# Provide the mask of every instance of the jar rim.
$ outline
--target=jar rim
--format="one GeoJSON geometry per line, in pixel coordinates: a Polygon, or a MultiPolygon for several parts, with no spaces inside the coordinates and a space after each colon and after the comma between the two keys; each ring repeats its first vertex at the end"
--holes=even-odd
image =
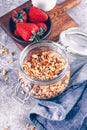
{"type": "Polygon", "coordinates": [[[68,67],[69,67],[67,55],[64,49],[62,49],[61,45],[60,45],[57,43],[52,41],[46,40],[40,40],[40,41],[33,43],[24,48],[20,55],[19,62],[20,60],[19,65],[19,67],[21,72],[25,78],[29,81],[34,83],[35,84],[40,85],[38,84],[43,85],[47,85],[57,82],[62,78],[63,78],[63,77],[67,71],[68,67]],[[37,44],[39,43],[42,44],[44,43],[45,45],[45,43],[50,45],[51,44],[52,44],[60,49],[61,49],[61,50],[65,56],[66,57],[65,61],[66,61],[65,67],[61,73],[60,71],[60,74],[56,77],[51,79],[45,80],[36,79],[31,77],[25,73],[23,69],[21,60],[24,54],[32,45],[37,44]]]}

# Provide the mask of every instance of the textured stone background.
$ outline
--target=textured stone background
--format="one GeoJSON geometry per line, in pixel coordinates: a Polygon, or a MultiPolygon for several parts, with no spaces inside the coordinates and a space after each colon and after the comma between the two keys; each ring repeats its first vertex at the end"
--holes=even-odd
{"type": "MultiPolygon", "coordinates": [[[[18,81],[18,73],[19,67],[18,62],[19,64],[19,59],[20,51],[13,42],[1,28],[0,29],[0,45],[4,45],[5,47],[9,49],[9,51],[13,53],[14,55],[12,56],[4,54],[0,54],[0,130],[4,130],[2,129],[7,125],[9,125],[11,130],[25,130],[25,126],[28,122],[28,116],[29,112],[32,107],[30,107],[33,105],[34,101],[32,100],[31,99],[30,104],[22,104],[15,100],[12,96],[13,92],[14,94],[14,89],[18,81]],[[6,74],[6,77],[9,77],[9,80],[7,81],[5,81],[5,77],[2,76],[2,71],[5,70],[9,73],[6,74]],[[13,61],[12,65],[11,63],[10,65],[9,61],[12,57],[13,61]],[[32,105],[31,104],[32,101],[32,105]]],[[[66,13],[68,13],[82,28],[82,26],[86,28],[87,26],[87,0],[82,0],[82,2],[76,7],[75,7],[66,13]]],[[[0,4],[0,16],[1,16],[7,12],[8,10],[12,9],[17,6],[19,5],[15,4],[14,4],[10,7],[12,8],[8,8],[5,10],[3,10],[3,8],[0,4]]],[[[58,2],[61,2],[63,0],[58,0],[58,2]]]]}

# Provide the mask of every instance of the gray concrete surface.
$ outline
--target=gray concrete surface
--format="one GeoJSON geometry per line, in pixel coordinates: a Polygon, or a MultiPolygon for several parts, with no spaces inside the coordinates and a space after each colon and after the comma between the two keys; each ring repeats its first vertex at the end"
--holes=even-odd
{"type": "MultiPolygon", "coordinates": [[[[31,108],[32,110],[33,105],[31,105],[35,103],[35,101],[34,100],[30,100],[30,103],[26,104],[28,103],[22,104],[20,103],[12,97],[12,96],[14,92],[15,87],[18,81],[19,62],[20,51],[13,42],[1,28],[0,29],[0,46],[3,45],[11,52],[14,54],[11,56],[8,54],[0,54],[0,130],[4,130],[2,129],[6,126],[10,126],[10,130],[25,130],[25,127],[28,122],[28,115],[31,108]],[[3,76],[2,75],[2,71],[4,70],[8,71],[7,72],[6,76],[3,76]],[[9,63],[10,59],[13,59],[13,63],[9,63]],[[7,77],[10,79],[7,81],[5,81],[5,78],[7,77]]],[[[67,12],[80,26],[81,27],[87,27],[87,0],[82,0],[82,2],[77,6],[67,12]]],[[[9,11],[10,9],[9,7],[9,9],[4,11],[0,11],[0,16],[1,16],[7,12],[5,11],[9,11]]],[[[12,5],[11,8],[12,9],[19,5],[14,4],[16,5],[12,5]]],[[[0,4],[0,9],[4,8],[1,5],[0,4]]],[[[0,49],[1,51],[1,46],[0,49]]]]}

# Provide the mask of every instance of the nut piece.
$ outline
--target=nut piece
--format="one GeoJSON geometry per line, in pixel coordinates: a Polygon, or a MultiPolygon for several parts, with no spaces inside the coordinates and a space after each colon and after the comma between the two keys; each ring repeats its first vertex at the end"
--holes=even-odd
{"type": "Polygon", "coordinates": [[[52,57],[55,56],[55,53],[49,52],[48,55],[48,57],[52,57]]]}
{"type": "Polygon", "coordinates": [[[32,58],[36,58],[34,59],[38,58],[38,55],[34,54],[33,53],[32,58]]]}
{"type": "Polygon", "coordinates": [[[6,76],[5,81],[8,81],[10,79],[7,77],[6,76]]]}

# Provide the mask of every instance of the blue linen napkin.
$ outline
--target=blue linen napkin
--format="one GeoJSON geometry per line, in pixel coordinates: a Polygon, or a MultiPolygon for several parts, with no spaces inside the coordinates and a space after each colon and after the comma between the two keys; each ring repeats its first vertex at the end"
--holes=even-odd
{"type": "Polygon", "coordinates": [[[63,93],[59,96],[53,100],[47,101],[42,101],[44,100],[38,101],[38,102],[34,108],[30,111],[29,118],[31,122],[35,125],[38,130],[87,130],[87,61],[85,60],[84,59],[82,63],[82,61],[80,62],[76,61],[72,63],[71,64],[71,79],[69,85],[69,86],[64,93],[63,93]]]}

